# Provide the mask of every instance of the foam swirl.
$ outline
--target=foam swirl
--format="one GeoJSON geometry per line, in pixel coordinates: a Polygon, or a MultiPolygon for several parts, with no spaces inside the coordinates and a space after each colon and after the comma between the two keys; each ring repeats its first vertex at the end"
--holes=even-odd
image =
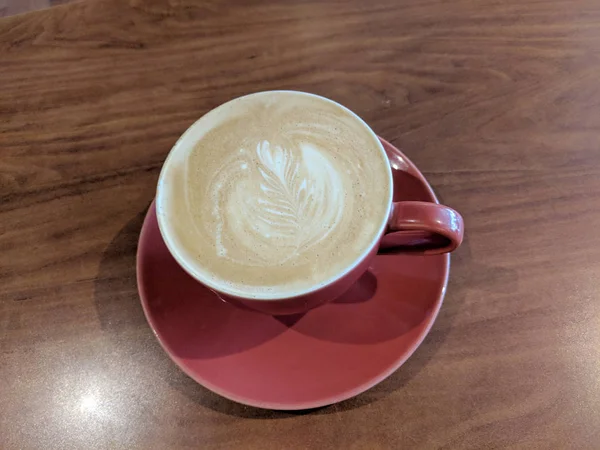
{"type": "Polygon", "coordinates": [[[306,143],[294,149],[271,144],[267,139],[257,143],[254,153],[241,149],[236,159],[228,162],[220,169],[218,178],[210,186],[211,195],[217,200],[214,204],[224,204],[224,208],[217,208],[214,212],[215,220],[215,243],[218,254],[223,257],[235,258],[228,249],[228,242],[223,239],[222,231],[225,224],[229,224],[229,231],[233,238],[228,241],[245,246],[244,263],[251,265],[274,265],[283,263],[327,238],[341,219],[344,207],[343,196],[343,183],[335,168],[323,153],[306,143]],[[236,179],[232,186],[223,193],[223,179],[236,179]],[[274,253],[273,246],[281,250],[274,253]]]}

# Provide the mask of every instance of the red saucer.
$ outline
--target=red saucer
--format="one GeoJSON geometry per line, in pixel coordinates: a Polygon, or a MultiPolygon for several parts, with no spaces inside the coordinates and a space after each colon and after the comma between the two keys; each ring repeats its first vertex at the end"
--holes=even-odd
{"type": "MultiPolygon", "coordinates": [[[[449,255],[425,256],[406,254],[378,255],[367,273],[341,298],[302,315],[275,317],[240,309],[223,302],[182,270],[168,252],[159,232],[153,203],[147,214],[140,236],[137,259],[138,288],[147,320],[166,352],[183,371],[203,386],[231,400],[257,407],[285,410],[309,409],[335,403],[357,395],[379,383],[402,365],[421,343],[431,327],[441,306],[449,274],[449,255]]],[[[399,150],[382,140],[390,158],[394,174],[395,192],[394,201],[405,200],[437,201],[433,192],[421,173],[399,150]]]]}

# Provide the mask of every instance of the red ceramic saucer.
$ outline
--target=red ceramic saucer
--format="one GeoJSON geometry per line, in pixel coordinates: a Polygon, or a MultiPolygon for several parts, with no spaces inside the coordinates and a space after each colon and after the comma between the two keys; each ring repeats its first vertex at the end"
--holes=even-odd
{"type": "MultiPolygon", "coordinates": [[[[431,327],[441,306],[449,274],[450,255],[424,256],[413,254],[383,254],[376,257],[369,270],[347,293],[335,301],[301,315],[275,317],[240,309],[223,302],[216,295],[186,274],[170,255],[160,235],[153,203],[147,214],[140,236],[137,259],[138,288],[146,318],[165,351],[184,372],[203,386],[222,396],[243,404],[264,408],[286,410],[308,409],[335,403],[357,395],[379,383],[402,365],[421,343],[431,327]]],[[[382,140],[393,167],[395,191],[394,201],[406,200],[437,201],[431,188],[420,172],[399,150],[382,140]]]]}

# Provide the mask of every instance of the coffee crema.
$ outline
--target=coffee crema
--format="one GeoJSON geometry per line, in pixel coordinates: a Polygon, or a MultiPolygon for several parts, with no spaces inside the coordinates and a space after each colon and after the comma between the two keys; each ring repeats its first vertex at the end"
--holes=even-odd
{"type": "Polygon", "coordinates": [[[370,249],[383,229],[391,200],[391,191],[388,162],[375,135],[350,111],[322,97],[291,91],[275,91],[254,94],[233,100],[206,114],[181,138],[165,164],[159,184],[158,213],[162,228],[167,228],[171,246],[186,269],[213,287],[230,294],[258,298],[278,298],[296,295],[327,284],[341,274],[370,249]]]}

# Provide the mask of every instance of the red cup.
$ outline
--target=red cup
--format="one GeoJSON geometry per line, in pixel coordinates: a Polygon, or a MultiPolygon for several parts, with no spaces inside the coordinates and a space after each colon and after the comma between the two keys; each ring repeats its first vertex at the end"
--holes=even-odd
{"type": "Polygon", "coordinates": [[[449,207],[429,202],[403,201],[392,203],[387,228],[366,256],[356,262],[354,267],[342,276],[329,284],[317,290],[293,297],[269,300],[248,298],[228,295],[211,288],[224,301],[243,307],[274,315],[286,315],[304,312],[340,297],[366,272],[377,252],[408,252],[418,254],[433,255],[451,252],[461,244],[464,231],[464,224],[461,215],[449,207]]]}
{"type": "MultiPolygon", "coordinates": [[[[271,296],[267,298],[247,297],[232,294],[222,290],[218,286],[196,273],[177,249],[170,236],[168,221],[162,208],[163,202],[168,201],[168,194],[164,194],[165,188],[163,181],[165,173],[169,171],[169,166],[188,151],[202,134],[201,119],[187,130],[174,146],[162,169],[157,191],[157,215],[160,231],[167,246],[177,262],[193,277],[213,291],[223,300],[238,306],[274,315],[281,315],[301,313],[333,300],[340,296],[366,272],[372,260],[379,251],[388,252],[408,252],[429,255],[451,252],[461,244],[463,237],[463,220],[459,213],[448,207],[434,203],[412,201],[392,202],[393,187],[389,192],[389,215],[382,217],[380,236],[374,236],[371,247],[363,253],[338,276],[324,286],[314,287],[298,295],[283,297],[271,296]]],[[[375,134],[361,118],[343,106],[328,99],[324,100],[334,103],[354,116],[357,121],[357,126],[365,126],[379,145],[381,153],[388,158],[383,146],[375,134]]],[[[391,187],[393,183],[391,163],[387,171],[380,175],[389,177],[391,187]]],[[[315,96],[307,93],[295,93],[300,95],[315,96]]]]}

